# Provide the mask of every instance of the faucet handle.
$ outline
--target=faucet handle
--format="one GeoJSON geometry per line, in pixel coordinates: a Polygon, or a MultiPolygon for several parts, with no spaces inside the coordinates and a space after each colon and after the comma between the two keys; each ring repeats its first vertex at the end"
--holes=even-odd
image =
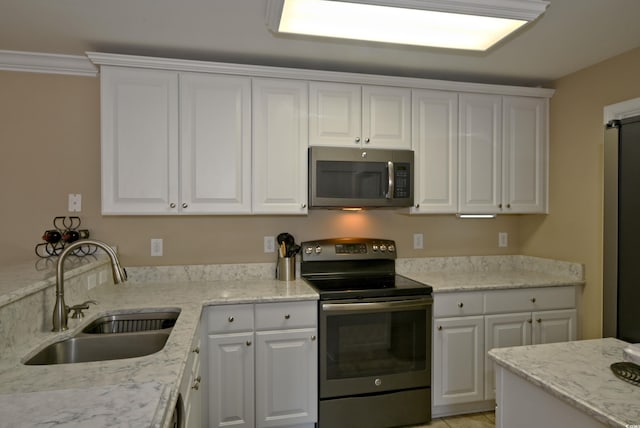
{"type": "Polygon", "coordinates": [[[89,304],[96,304],[98,303],[94,300],[88,300],[80,304],[74,305],[70,307],[68,307],[68,312],[74,311],[71,317],[73,319],[79,319],[84,318],[84,313],[81,311],[89,309],[89,304]]]}

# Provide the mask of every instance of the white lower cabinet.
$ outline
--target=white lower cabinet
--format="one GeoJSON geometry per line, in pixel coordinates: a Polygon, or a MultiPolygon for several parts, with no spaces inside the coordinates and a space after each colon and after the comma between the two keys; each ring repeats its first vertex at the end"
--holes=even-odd
{"type": "Polygon", "coordinates": [[[212,306],[205,313],[208,348],[206,359],[208,370],[208,410],[202,414],[208,419],[208,427],[313,427],[317,419],[317,310],[315,301],[212,306]]]}
{"type": "Polygon", "coordinates": [[[533,288],[434,294],[433,371],[432,391],[433,395],[433,417],[466,412],[492,409],[495,404],[495,367],[487,354],[490,349],[504,347],[567,341],[575,340],[577,327],[576,292],[574,286],[533,288]]]}
{"type": "Polygon", "coordinates": [[[179,390],[182,402],[177,405],[182,404],[181,415],[183,425],[179,425],[187,428],[198,428],[202,427],[202,392],[203,385],[202,381],[200,351],[201,353],[201,337],[198,330],[192,343],[179,390]]]}

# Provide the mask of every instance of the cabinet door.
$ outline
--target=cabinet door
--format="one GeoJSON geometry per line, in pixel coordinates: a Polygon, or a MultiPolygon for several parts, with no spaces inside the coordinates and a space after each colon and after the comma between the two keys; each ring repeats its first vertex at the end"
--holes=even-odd
{"type": "Polygon", "coordinates": [[[364,145],[370,144],[372,148],[411,149],[411,89],[376,86],[364,86],[362,90],[363,101],[362,106],[362,136],[364,145]]]}
{"type": "Polygon", "coordinates": [[[487,354],[489,350],[496,348],[527,345],[531,344],[532,319],[531,313],[524,313],[493,315],[487,315],[485,318],[485,380],[485,393],[484,400],[495,399],[495,369],[493,361],[489,358],[487,354]]]}
{"type": "Polygon", "coordinates": [[[183,213],[195,214],[216,213],[249,213],[251,209],[251,124],[250,120],[251,84],[250,78],[193,73],[182,73],[180,77],[181,202],[180,207],[183,213]]]}
{"type": "Polygon", "coordinates": [[[575,308],[568,310],[544,311],[532,313],[533,323],[533,331],[532,338],[533,344],[537,344],[561,342],[576,340],[576,321],[577,317],[575,308]]]}
{"type": "Polygon", "coordinates": [[[457,93],[439,91],[419,90],[414,90],[412,94],[412,147],[414,151],[416,169],[415,184],[415,194],[416,206],[412,209],[412,213],[456,213],[458,206],[458,140],[457,136],[458,116],[458,97],[457,93]]]}
{"type": "Polygon", "coordinates": [[[254,359],[253,332],[218,335],[208,335],[208,372],[209,380],[208,384],[209,392],[209,427],[224,427],[228,426],[250,428],[254,428],[254,359]]]}
{"type": "Polygon", "coordinates": [[[256,332],[256,427],[272,427],[317,422],[317,344],[315,328],[256,332]]]}
{"type": "Polygon", "coordinates": [[[433,368],[433,395],[434,405],[448,405],[482,400],[484,395],[484,318],[481,316],[471,317],[447,318],[434,320],[433,368]]]}
{"type": "Polygon", "coordinates": [[[501,206],[501,185],[502,181],[501,162],[502,141],[501,136],[501,125],[502,113],[500,96],[480,94],[460,94],[459,155],[460,167],[459,209],[461,213],[498,213],[501,206]]]}
{"type": "Polygon", "coordinates": [[[102,66],[101,71],[101,145],[102,177],[102,214],[174,214],[178,212],[178,176],[179,172],[178,133],[178,76],[176,72],[102,66]]]}
{"type": "Polygon", "coordinates": [[[280,79],[253,79],[253,212],[264,214],[307,214],[307,159],[308,137],[308,90],[306,82],[280,79]]]}
{"type": "Polygon", "coordinates": [[[548,99],[522,97],[503,97],[503,208],[505,212],[524,213],[542,213],[547,211],[547,109],[548,99]]]}
{"type": "Polygon", "coordinates": [[[309,87],[309,145],[330,146],[358,146],[362,135],[361,124],[362,113],[361,108],[361,86],[351,84],[316,82],[310,82],[309,87]]]}

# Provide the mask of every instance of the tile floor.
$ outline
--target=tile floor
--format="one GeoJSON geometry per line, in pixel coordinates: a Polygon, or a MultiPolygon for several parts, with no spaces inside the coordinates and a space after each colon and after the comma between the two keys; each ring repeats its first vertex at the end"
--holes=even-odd
{"type": "Polygon", "coordinates": [[[435,419],[428,425],[423,425],[412,428],[495,428],[495,412],[487,412],[485,413],[480,413],[457,416],[452,416],[443,418],[435,419]]]}

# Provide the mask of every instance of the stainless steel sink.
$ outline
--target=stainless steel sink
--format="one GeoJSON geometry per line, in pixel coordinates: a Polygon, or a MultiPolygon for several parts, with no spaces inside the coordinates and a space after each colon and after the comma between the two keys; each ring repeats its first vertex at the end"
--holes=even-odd
{"type": "Polygon", "coordinates": [[[110,314],[102,317],[95,320],[82,330],[83,333],[90,334],[111,334],[126,333],[169,329],[173,327],[180,313],[179,309],[138,313],[130,313],[110,314]]]}
{"type": "Polygon", "coordinates": [[[85,335],[73,337],[49,345],[24,363],[28,365],[44,365],[113,360],[145,356],[159,351],[164,347],[171,331],[155,331],[149,332],[116,334],[104,335],[85,335]]]}
{"type": "Polygon", "coordinates": [[[116,313],[108,314],[93,321],[79,333],[72,337],[49,345],[27,360],[24,364],[29,365],[43,365],[115,360],[150,355],[163,349],[180,313],[179,308],[159,311],[145,312],[134,311],[123,313],[116,313]]]}

